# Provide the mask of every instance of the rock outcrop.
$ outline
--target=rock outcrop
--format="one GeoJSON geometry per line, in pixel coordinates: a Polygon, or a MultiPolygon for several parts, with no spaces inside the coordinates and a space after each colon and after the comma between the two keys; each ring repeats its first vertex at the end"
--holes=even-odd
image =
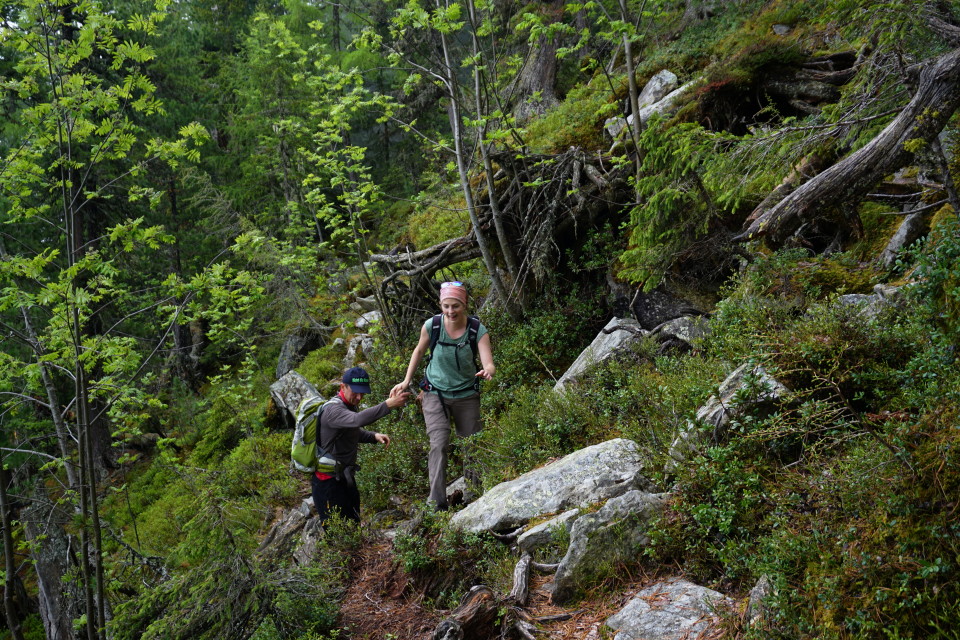
{"type": "Polygon", "coordinates": [[[451,518],[450,525],[465,530],[476,532],[510,530],[525,524],[533,519],[575,508],[600,503],[638,488],[652,489],[653,485],[643,474],[644,468],[636,443],[625,439],[615,439],[582,449],[547,465],[524,474],[513,480],[497,485],[451,518]]]}
{"type": "MultiPolygon", "coordinates": [[[[679,84],[677,76],[672,72],[665,69],[655,74],[647,83],[638,96],[638,109],[642,110],[647,107],[660,101],[676,89],[679,84]]],[[[631,113],[627,118],[619,117],[609,118],[605,123],[605,128],[609,136],[615,141],[620,134],[634,120],[631,113]]]]}
{"type": "Polygon", "coordinates": [[[561,377],[554,386],[554,391],[561,391],[585,373],[592,367],[630,348],[630,346],[643,338],[647,334],[634,319],[626,318],[613,318],[607,324],[561,377]]]}
{"type": "Polygon", "coordinates": [[[873,319],[886,310],[900,306],[904,303],[904,294],[902,288],[884,284],[877,284],[874,288],[874,294],[848,294],[839,297],[839,302],[845,305],[858,308],[858,315],[866,319],[873,319]]]}
{"type": "Polygon", "coordinates": [[[606,621],[606,626],[615,631],[614,640],[680,640],[697,638],[718,622],[717,612],[734,604],[721,593],[678,579],[657,583],[638,592],[624,608],[606,621]]]}
{"type": "Polygon", "coordinates": [[[364,333],[355,335],[350,341],[347,350],[346,354],[342,362],[344,369],[349,368],[366,359],[373,353],[374,347],[374,342],[372,336],[364,333]]]}
{"type": "Polygon", "coordinates": [[[326,335],[318,330],[307,328],[301,328],[286,338],[282,345],[276,372],[276,378],[279,379],[292,370],[312,351],[319,348],[325,344],[326,335]]]}
{"type": "Polygon", "coordinates": [[[650,541],[649,533],[651,520],[663,512],[666,494],[654,494],[639,490],[633,490],[607,501],[598,511],[581,516],[574,522],[570,534],[570,544],[557,570],[551,589],[554,602],[565,602],[596,583],[596,579],[605,577],[619,564],[633,560],[650,541]]]}
{"type": "Polygon", "coordinates": [[[310,396],[321,396],[318,390],[303,376],[295,371],[290,371],[270,386],[270,394],[284,421],[288,428],[293,428],[297,409],[303,399],[310,396]]]}
{"type": "Polygon", "coordinates": [[[760,406],[773,404],[789,395],[789,390],[767,373],[760,365],[744,364],[731,373],[720,386],[718,395],[712,396],[705,405],[698,410],[695,422],[688,422],[683,430],[676,437],[669,450],[669,456],[674,462],[667,465],[667,472],[675,471],[676,463],[685,461],[691,453],[698,449],[702,440],[706,437],[702,427],[706,426],[712,428],[712,439],[720,439],[725,435],[730,422],[746,412],[760,406]]]}
{"type": "Polygon", "coordinates": [[[540,551],[551,548],[558,531],[565,531],[568,537],[573,524],[580,515],[580,509],[571,509],[547,521],[543,522],[528,529],[517,538],[517,545],[520,550],[535,556],[539,562],[559,562],[564,552],[555,556],[546,556],[540,551]]]}

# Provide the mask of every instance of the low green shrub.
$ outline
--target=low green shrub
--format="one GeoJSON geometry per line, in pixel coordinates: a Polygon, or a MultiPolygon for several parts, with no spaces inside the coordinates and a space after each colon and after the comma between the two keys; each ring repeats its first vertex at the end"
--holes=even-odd
{"type": "MultiPolygon", "coordinates": [[[[436,608],[455,608],[465,591],[475,584],[485,583],[484,577],[504,574],[500,570],[501,560],[509,554],[507,548],[489,535],[473,533],[449,527],[449,513],[437,512],[429,508],[424,508],[417,511],[414,528],[398,533],[394,543],[394,552],[397,563],[423,588],[423,593],[434,601],[436,608]]],[[[504,586],[495,582],[489,585],[494,588],[504,586]]]]}
{"type": "Polygon", "coordinates": [[[225,457],[220,466],[226,495],[232,498],[249,497],[257,497],[271,504],[289,504],[298,497],[299,487],[297,480],[288,473],[290,450],[290,433],[285,431],[279,433],[260,435],[245,439],[225,457]]]}

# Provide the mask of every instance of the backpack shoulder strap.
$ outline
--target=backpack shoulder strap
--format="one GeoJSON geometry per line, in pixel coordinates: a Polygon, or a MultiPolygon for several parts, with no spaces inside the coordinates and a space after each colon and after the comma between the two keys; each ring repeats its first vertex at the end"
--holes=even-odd
{"type": "MultiPolygon", "coordinates": [[[[319,406],[317,410],[315,418],[316,422],[316,445],[319,450],[323,450],[321,443],[321,416],[326,406],[336,402],[342,402],[341,398],[337,395],[334,396],[319,406]]],[[[338,432],[334,439],[333,443],[338,439],[342,432],[338,432]]]]}
{"type": "Polygon", "coordinates": [[[436,346],[439,340],[441,330],[442,314],[435,314],[431,320],[431,327],[429,348],[429,352],[427,358],[427,362],[432,357],[436,346]]]}
{"type": "Polygon", "coordinates": [[[473,354],[475,360],[478,353],[478,335],[480,324],[479,316],[468,316],[468,338],[473,354]]]}

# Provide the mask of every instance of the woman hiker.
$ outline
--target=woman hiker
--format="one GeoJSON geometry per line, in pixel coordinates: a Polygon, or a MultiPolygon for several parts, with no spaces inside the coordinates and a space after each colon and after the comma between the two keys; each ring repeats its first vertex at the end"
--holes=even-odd
{"type": "Polygon", "coordinates": [[[479,380],[491,380],[495,372],[489,334],[477,318],[468,316],[468,301],[466,288],[459,282],[444,282],[440,288],[440,314],[426,321],[422,327],[418,344],[412,354],[404,380],[392,389],[391,396],[409,389],[419,364],[426,352],[430,351],[421,392],[422,406],[430,448],[428,463],[430,492],[427,502],[442,511],[447,508],[446,485],[446,470],[452,420],[458,436],[465,437],[479,432],[483,428],[480,413],[479,380]],[[477,371],[475,355],[479,355],[481,366],[477,371]]]}

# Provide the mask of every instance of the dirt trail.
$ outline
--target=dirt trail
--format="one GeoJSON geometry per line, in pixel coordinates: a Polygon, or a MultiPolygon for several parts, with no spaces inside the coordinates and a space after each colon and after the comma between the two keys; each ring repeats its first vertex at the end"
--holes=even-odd
{"type": "MultiPolygon", "coordinates": [[[[394,564],[390,542],[383,540],[365,546],[354,560],[352,567],[352,579],[343,601],[339,623],[346,640],[428,640],[445,615],[422,606],[422,596],[413,588],[403,570],[394,564]]],[[[550,576],[533,575],[531,579],[529,603],[525,611],[534,618],[573,614],[568,619],[537,624],[539,629],[553,640],[581,640],[587,638],[599,638],[599,630],[604,620],[619,609],[640,585],[631,585],[616,597],[608,595],[595,599],[586,599],[572,609],[558,607],[551,604],[549,595],[543,588],[550,576]]]]}

